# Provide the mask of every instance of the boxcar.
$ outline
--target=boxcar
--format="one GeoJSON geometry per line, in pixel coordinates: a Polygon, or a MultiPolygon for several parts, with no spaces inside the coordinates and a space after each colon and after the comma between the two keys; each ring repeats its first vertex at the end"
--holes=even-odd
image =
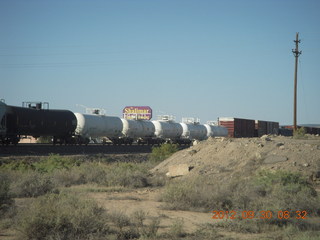
{"type": "Polygon", "coordinates": [[[218,124],[227,128],[228,130],[228,136],[231,137],[239,138],[244,137],[254,137],[255,127],[255,120],[247,119],[235,118],[231,118],[227,117],[229,118],[218,118],[218,124]]]}
{"type": "Polygon", "coordinates": [[[268,121],[256,120],[255,123],[255,137],[260,137],[267,134],[279,134],[279,123],[277,122],[268,121]]]}

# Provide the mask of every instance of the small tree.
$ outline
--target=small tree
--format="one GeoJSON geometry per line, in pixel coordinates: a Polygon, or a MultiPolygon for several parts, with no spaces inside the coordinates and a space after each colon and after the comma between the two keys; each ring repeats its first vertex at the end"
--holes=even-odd
{"type": "Polygon", "coordinates": [[[154,147],[150,156],[150,160],[156,162],[160,162],[169,157],[174,153],[178,151],[178,147],[176,144],[172,144],[166,143],[167,144],[163,144],[159,147],[154,147]]]}
{"type": "Polygon", "coordinates": [[[293,134],[294,138],[302,138],[304,137],[306,133],[306,129],[303,127],[299,127],[301,128],[296,128],[298,129],[294,130],[293,134]]]}

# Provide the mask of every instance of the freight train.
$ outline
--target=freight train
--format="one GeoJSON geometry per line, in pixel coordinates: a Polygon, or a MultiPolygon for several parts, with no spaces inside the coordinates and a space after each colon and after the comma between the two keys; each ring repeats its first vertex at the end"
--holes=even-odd
{"type": "Polygon", "coordinates": [[[202,125],[199,121],[189,118],[180,123],[175,122],[173,118],[169,116],[162,116],[160,119],[152,121],[144,120],[135,120],[123,119],[118,117],[95,114],[90,114],[74,113],[68,110],[55,110],[49,109],[49,103],[41,103],[25,102],[22,107],[6,105],[4,102],[0,102],[0,143],[5,144],[17,144],[22,136],[27,135],[36,137],[45,136],[51,136],[54,144],[58,143],[63,144],[87,144],[93,139],[104,139],[104,142],[109,142],[115,144],[131,144],[136,141],[139,144],[160,144],[165,142],[169,142],[181,144],[189,144],[194,140],[203,140],[209,137],[228,136],[228,131],[226,127],[209,124],[202,125]]]}

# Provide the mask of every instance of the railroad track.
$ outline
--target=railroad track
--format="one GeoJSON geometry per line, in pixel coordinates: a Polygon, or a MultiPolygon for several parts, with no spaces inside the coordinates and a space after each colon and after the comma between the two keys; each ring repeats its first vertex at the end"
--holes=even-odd
{"type": "Polygon", "coordinates": [[[152,150],[152,146],[144,145],[112,145],[90,144],[86,146],[84,145],[61,145],[39,144],[22,144],[15,146],[0,146],[0,156],[14,156],[18,155],[22,156],[27,155],[25,156],[32,155],[47,155],[51,154],[70,155],[78,155],[97,154],[101,153],[106,154],[117,154],[140,153],[150,153],[152,150]]]}
{"type": "MultiPolygon", "coordinates": [[[[22,144],[15,146],[11,145],[7,146],[0,146],[0,157],[11,156],[45,156],[50,154],[69,155],[80,155],[97,154],[101,153],[106,154],[123,154],[146,153],[151,153],[152,149],[152,146],[146,145],[103,145],[99,144],[79,145],[62,145],[40,144],[22,144]]],[[[186,148],[188,146],[180,146],[180,149],[186,148]]]]}

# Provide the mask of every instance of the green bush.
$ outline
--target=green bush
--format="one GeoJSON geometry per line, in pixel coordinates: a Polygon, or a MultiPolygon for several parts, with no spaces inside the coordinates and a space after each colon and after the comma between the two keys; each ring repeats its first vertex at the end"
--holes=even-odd
{"type": "Polygon", "coordinates": [[[49,194],[36,199],[23,211],[18,216],[19,229],[18,229],[21,234],[21,239],[31,239],[35,240],[52,239],[91,239],[98,236],[105,235],[108,229],[105,223],[106,219],[104,210],[94,202],[87,200],[80,200],[77,196],[62,194],[49,194]]]}
{"type": "Polygon", "coordinates": [[[155,162],[160,162],[169,157],[174,153],[178,151],[178,147],[176,144],[172,144],[166,143],[164,144],[163,144],[159,147],[154,147],[152,150],[152,154],[151,152],[149,160],[155,162]]]}
{"type": "Polygon", "coordinates": [[[42,159],[38,162],[36,162],[33,164],[35,169],[36,170],[40,172],[46,172],[50,173],[57,169],[70,169],[75,166],[80,166],[81,162],[77,161],[75,158],[67,157],[63,157],[57,154],[52,154],[47,157],[42,159]]]}
{"type": "Polygon", "coordinates": [[[57,169],[70,169],[75,166],[79,166],[83,162],[75,159],[76,158],[60,156],[59,154],[52,154],[47,157],[44,157],[39,160],[39,159],[28,158],[22,159],[14,159],[10,161],[2,161],[0,165],[1,169],[20,171],[28,171],[32,170],[37,171],[43,173],[50,173],[57,169]]]}

